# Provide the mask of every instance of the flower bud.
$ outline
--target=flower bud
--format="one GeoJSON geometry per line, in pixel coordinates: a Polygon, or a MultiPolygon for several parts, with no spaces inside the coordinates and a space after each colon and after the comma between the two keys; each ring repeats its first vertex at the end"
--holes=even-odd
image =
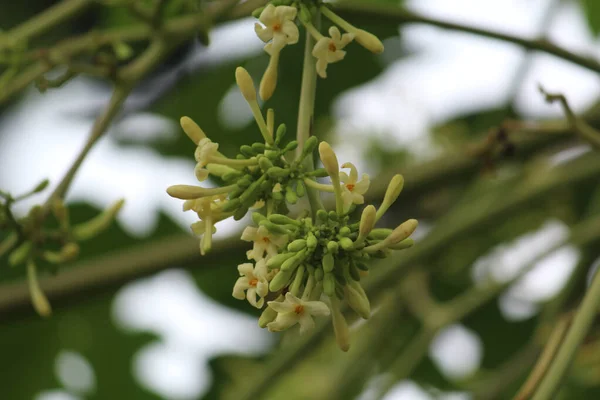
{"type": "Polygon", "coordinates": [[[341,350],[345,352],[349,350],[350,346],[349,333],[349,329],[346,321],[340,309],[339,299],[331,297],[331,309],[332,321],[336,338],[336,341],[341,350]]]}
{"type": "Polygon", "coordinates": [[[27,240],[14,250],[10,255],[8,259],[9,265],[14,266],[18,265],[24,262],[28,258],[31,253],[33,249],[33,243],[27,240]]]}
{"type": "Polygon", "coordinates": [[[323,141],[319,145],[319,151],[321,160],[325,169],[328,173],[334,183],[337,183],[339,180],[339,164],[336,156],[333,150],[327,142],[323,141]]]}
{"type": "Polygon", "coordinates": [[[389,246],[390,249],[395,250],[401,250],[409,248],[413,246],[415,241],[411,238],[407,238],[393,245],[389,246]]]}
{"type": "Polygon", "coordinates": [[[250,103],[256,102],[256,92],[254,84],[252,79],[247,70],[242,67],[237,67],[235,72],[235,76],[236,82],[242,94],[247,102],[250,103]]]}
{"type": "Polygon", "coordinates": [[[329,252],[333,254],[337,254],[339,250],[339,246],[338,242],[333,241],[329,241],[327,244],[327,248],[329,252]]]}
{"type": "Polygon", "coordinates": [[[167,193],[172,197],[184,200],[189,200],[196,199],[214,194],[214,189],[197,186],[187,185],[174,185],[167,188],[167,193]]]}
{"type": "Polygon", "coordinates": [[[342,248],[343,249],[347,251],[354,249],[354,244],[352,240],[350,238],[346,237],[343,237],[339,239],[339,243],[342,248]]]}
{"type": "Polygon", "coordinates": [[[292,172],[288,169],[286,169],[279,167],[274,166],[272,167],[271,167],[266,171],[268,176],[272,178],[285,178],[285,177],[289,176],[290,172],[292,172]]]}
{"type": "Polygon", "coordinates": [[[381,205],[377,211],[377,220],[379,220],[389,208],[397,199],[401,192],[403,188],[404,183],[404,179],[401,174],[396,174],[390,181],[383,200],[381,205]]]}
{"type": "Polygon", "coordinates": [[[272,292],[277,292],[287,286],[290,280],[294,270],[289,270],[285,271],[281,269],[274,277],[269,284],[269,290],[272,292]]]}
{"type": "Polygon", "coordinates": [[[262,100],[265,101],[269,100],[272,96],[276,88],[277,82],[278,70],[279,52],[274,52],[276,53],[271,54],[270,60],[261,80],[259,88],[259,94],[262,100]]]}
{"type": "Polygon", "coordinates": [[[378,37],[364,30],[360,29],[356,29],[356,31],[352,31],[355,35],[354,39],[362,46],[366,49],[370,51],[375,54],[381,54],[384,50],[384,46],[378,37]]]}
{"type": "Polygon", "coordinates": [[[213,175],[224,178],[228,174],[234,174],[227,177],[231,178],[233,176],[239,176],[242,172],[225,165],[212,163],[208,163],[205,167],[208,172],[213,175]]]}
{"type": "Polygon", "coordinates": [[[288,251],[290,251],[297,252],[306,248],[307,241],[304,239],[297,239],[287,245],[288,251]]]}
{"type": "Polygon", "coordinates": [[[273,164],[269,158],[262,156],[258,158],[258,164],[261,169],[262,170],[266,172],[268,170],[273,167],[273,164]]]}
{"type": "Polygon", "coordinates": [[[324,271],[320,268],[316,268],[314,274],[314,278],[315,276],[316,281],[322,281],[324,277],[324,271]]]}
{"type": "MultiPolygon", "coordinates": [[[[270,307],[266,307],[262,313],[259,318],[258,324],[260,328],[266,328],[267,324],[273,321],[274,321],[277,316],[277,312],[270,307]]],[[[280,295],[277,299],[276,301],[283,301],[284,297],[284,296],[280,295]]]]}
{"type": "Polygon", "coordinates": [[[309,232],[307,236],[307,248],[312,250],[316,248],[318,244],[318,241],[314,234],[311,232],[309,232]]]}
{"type": "Polygon", "coordinates": [[[295,276],[291,286],[290,287],[290,291],[293,295],[298,296],[300,289],[301,285],[303,284],[305,272],[305,267],[304,265],[300,265],[296,270],[295,276]]]}
{"type": "Polygon", "coordinates": [[[200,127],[190,118],[186,116],[180,117],[180,124],[182,128],[186,134],[194,143],[194,144],[198,145],[201,140],[207,137],[200,127]]]}
{"type": "Polygon", "coordinates": [[[336,283],[334,275],[330,272],[325,272],[323,278],[323,291],[327,296],[332,297],[335,295],[335,289],[336,283]]]}
{"type": "Polygon", "coordinates": [[[370,303],[366,295],[358,283],[354,281],[354,284],[349,284],[344,287],[344,293],[347,300],[349,306],[360,316],[364,319],[368,319],[371,314],[370,303]]]}
{"type": "Polygon", "coordinates": [[[328,253],[323,256],[322,260],[322,264],[323,270],[325,273],[329,273],[333,271],[335,264],[334,258],[332,254],[328,253]]]}
{"type": "Polygon", "coordinates": [[[275,144],[279,144],[281,140],[282,140],[286,133],[286,125],[282,123],[282,124],[279,125],[276,131],[275,138],[275,144]]]}
{"type": "Polygon", "coordinates": [[[285,261],[292,257],[297,253],[293,252],[289,252],[291,253],[278,254],[269,258],[266,264],[268,269],[279,269],[283,263],[285,261]]]}
{"type": "Polygon", "coordinates": [[[393,230],[391,234],[384,241],[389,245],[396,244],[402,241],[408,237],[414,232],[418,225],[418,221],[414,219],[409,219],[403,223],[393,230]]]}
{"type": "Polygon", "coordinates": [[[294,271],[300,264],[305,258],[306,254],[306,251],[301,251],[297,253],[292,257],[283,262],[280,268],[283,271],[294,271]]]}

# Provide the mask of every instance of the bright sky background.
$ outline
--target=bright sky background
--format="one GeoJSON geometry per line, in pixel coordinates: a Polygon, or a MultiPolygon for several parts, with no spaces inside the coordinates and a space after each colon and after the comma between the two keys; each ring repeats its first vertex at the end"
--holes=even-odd
{"type": "MultiPolygon", "coordinates": [[[[342,94],[335,106],[339,129],[346,134],[336,147],[341,159],[363,159],[358,164],[368,171],[371,167],[356,144],[364,127],[387,141],[391,137],[398,146],[407,145],[427,158],[435,153],[425,134],[429,128],[455,115],[505,103],[511,81],[525,54],[520,48],[507,44],[425,26],[403,27],[403,45],[415,55],[394,63],[375,81],[342,94]]],[[[193,399],[206,391],[211,379],[206,363],[211,356],[232,351],[258,355],[272,343],[272,337],[257,328],[255,320],[213,302],[199,291],[186,271],[171,270],[126,285],[114,299],[113,318],[125,330],[151,330],[163,339],[140,349],[131,365],[134,376],[142,384],[169,399],[193,399]],[[210,323],[210,332],[202,328],[210,323]]],[[[194,217],[181,212],[181,204],[165,195],[165,187],[175,183],[194,183],[192,159],[168,159],[144,147],[118,148],[116,135],[158,135],[162,132],[181,133],[171,121],[143,113],[120,122],[117,130],[100,141],[81,169],[70,192],[69,201],[86,201],[102,208],[121,197],[128,199],[118,221],[133,235],[144,236],[153,231],[160,210],[186,227],[194,217]]],[[[1,120],[0,131],[0,187],[16,193],[29,189],[46,176],[55,183],[65,171],[86,138],[92,121],[84,115],[101,110],[108,97],[108,91],[80,78],[63,88],[40,95],[33,90],[1,120]]],[[[408,0],[409,8],[428,15],[533,38],[549,0],[408,0]]],[[[581,110],[597,99],[600,83],[595,74],[547,55],[536,55],[516,99],[517,110],[531,117],[561,116],[559,107],[546,104],[536,90],[537,83],[566,94],[575,110],[581,110]]],[[[570,272],[579,254],[571,247],[551,255],[498,300],[507,319],[526,319],[537,311],[535,302],[551,297],[570,272]]],[[[526,263],[525,255],[537,254],[567,235],[567,228],[558,221],[548,221],[542,228],[511,243],[503,244],[475,263],[474,281],[490,275],[503,280],[526,263]]],[[[452,377],[463,377],[476,369],[483,355],[478,337],[460,324],[446,328],[431,345],[431,356],[443,372],[452,377]]],[[[188,71],[202,64],[261,51],[262,44],[253,36],[253,21],[245,20],[214,31],[209,57],[192,55],[181,68],[188,71]]],[[[57,355],[55,373],[64,387],[42,393],[36,400],[62,400],[82,398],[97,385],[91,364],[80,355],[66,349],[57,355]]],[[[580,53],[598,56],[600,48],[589,32],[583,15],[576,3],[566,1],[555,14],[547,34],[555,42],[580,53]]],[[[433,398],[412,382],[403,382],[387,395],[386,400],[416,400],[433,398]]],[[[239,103],[239,95],[233,90],[224,100],[223,110],[239,103]]],[[[222,223],[220,235],[236,230],[222,223]]],[[[454,394],[437,398],[464,399],[469,396],[454,394]]],[[[237,123],[244,124],[249,115],[241,115],[237,123]]],[[[160,78],[173,80],[175,73],[160,78]]],[[[360,399],[369,400],[368,390],[360,399]]]]}

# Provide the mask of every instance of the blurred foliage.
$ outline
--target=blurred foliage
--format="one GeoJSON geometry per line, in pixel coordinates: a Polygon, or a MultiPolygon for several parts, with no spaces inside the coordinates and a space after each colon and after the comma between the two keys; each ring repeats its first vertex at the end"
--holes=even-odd
{"type": "MultiPolygon", "coordinates": [[[[61,388],[53,371],[57,354],[64,349],[81,353],[94,367],[98,390],[85,399],[154,399],[159,397],[140,386],[132,374],[133,357],[142,346],[159,338],[150,333],[130,333],[114,324],[111,311],[114,295],[120,288],[111,286],[56,303],[53,318],[41,319],[32,313],[6,315],[0,324],[0,353],[5,363],[0,380],[2,398],[13,400],[30,399],[43,390],[61,388]]],[[[536,229],[549,219],[558,219],[570,226],[600,211],[600,185],[586,181],[516,210],[509,217],[481,227],[473,234],[455,240],[452,245],[429,257],[425,264],[433,273],[430,282],[431,295],[440,301],[450,300],[471,286],[471,265],[479,257],[499,244],[536,229]]],[[[261,136],[251,121],[239,128],[224,123],[220,108],[224,97],[234,86],[234,70],[239,65],[245,66],[253,77],[259,77],[267,64],[267,57],[262,51],[244,59],[204,65],[196,71],[183,76],[147,109],[175,121],[184,114],[198,121],[208,136],[220,143],[222,152],[230,155],[249,138],[257,139],[261,136]]],[[[372,361],[365,360],[365,370],[347,370],[348,355],[338,352],[329,334],[319,343],[309,357],[290,370],[271,394],[275,398],[299,399],[310,398],[332,389],[331,384],[348,372],[357,377],[343,392],[349,396],[360,392],[373,376],[382,373],[405,348],[408,338],[418,331],[419,323],[402,310],[396,321],[381,331],[369,331],[368,324],[358,328],[374,343],[380,343],[379,351],[372,361]]],[[[539,316],[518,322],[507,321],[501,314],[496,301],[490,301],[461,322],[478,335],[483,345],[482,369],[494,371],[529,342],[539,321],[539,316]]],[[[480,195],[493,187],[506,187],[505,175],[518,175],[524,161],[517,159],[490,173],[482,172],[484,168],[454,184],[443,185],[429,192],[415,204],[394,210],[397,216],[414,210],[433,221],[458,205],[476,206],[480,195]]],[[[352,44],[344,62],[329,67],[329,78],[318,82],[315,123],[319,137],[325,138],[331,126],[331,109],[336,97],[345,91],[375,79],[385,69],[383,61],[352,44]]],[[[243,245],[183,264],[190,270],[200,290],[224,305],[257,316],[257,310],[231,297],[231,287],[237,275],[235,266],[244,260],[243,245]]],[[[469,115],[458,116],[434,129],[432,138],[443,150],[454,150],[484,137],[488,129],[501,123],[508,115],[508,108],[480,110],[469,115]]],[[[275,108],[276,121],[287,123],[289,135],[294,135],[299,95],[303,45],[288,47],[282,54],[278,90],[265,106],[275,108]]],[[[236,391],[267,367],[269,359],[224,355],[211,361],[214,380],[206,399],[236,398],[236,391]]],[[[143,239],[131,237],[117,225],[94,240],[83,244],[82,260],[182,232],[169,218],[162,216],[153,235],[143,239]]],[[[105,8],[95,5],[73,24],[63,24],[39,40],[46,43],[92,28],[127,26],[136,20],[124,7],[105,8]]],[[[6,30],[56,2],[45,0],[32,0],[24,7],[22,3],[4,0],[1,4],[0,27],[6,30]]],[[[410,377],[426,388],[435,387],[444,390],[460,390],[462,386],[444,376],[426,355],[410,377]]],[[[383,168],[414,165],[415,161],[407,149],[393,150],[372,142],[368,154],[383,168]]],[[[148,144],[165,156],[191,158],[193,146],[182,133],[173,141],[148,144]]],[[[356,19],[353,23],[376,34],[383,39],[398,36],[398,27],[388,22],[356,19]]],[[[570,379],[564,398],[597,399],[599,389],[585,387],[574,379],[570,379]]],[[[600,1],[582,0],[591,30],[597,35],[600,31],[600,1]]],[[[86,204],[74,204],[70,210],[73,220],[85,220],[99,212],[86,204]]],[[[164,71],[180,62],[196,44],[186,43],[159,70],[164,71]]],[[[0,265],[0,282],[21,280],[25,271],[0,265]]],[[[183,2],[175,1],[168,12],[174,15],[182,12],[183,2]]],[[[586,248],[591,261],[599,255],[597,243],[586,248]]],[[[377,0],[382,3],[398,4],[398,0],[377,0]]],[[[405,56],[400,50],[393,58],[405,56]]]]}

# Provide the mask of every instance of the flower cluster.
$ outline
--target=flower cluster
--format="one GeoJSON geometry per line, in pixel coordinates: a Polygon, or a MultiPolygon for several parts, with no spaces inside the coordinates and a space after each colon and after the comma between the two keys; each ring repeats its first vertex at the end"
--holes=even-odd
{"type": "Polygon", "coordinates": [[[270,61],[261,81],[259,93],[263,100],[268,100],[275,91],[277,79],[277,70],[281,51],[288,45],[297,44],[299,37],[299,31],[297,23],[301,24],[310,34],[316,42],[311,53],[316,60],[316,71],[320,77],[327,78],[327,65],[343,60],[346,54],[345,47],[354,40],[369,51],[377,54],[383,52],[384,46],[376,36],[364,30],[357,28],[337,15],[325,4],[319,4],[322,2],[309,0],[303,1],[273,1],[266,6],[256,10],[254,14],[261,22],[255,24],[255,31],[258,37],[265,43],[264,49],[270,57],[270,61]],[[314,26],[313,21],[320,13],[336,25],[331,26],[328,31],[329,36],[325,36],[314,26]],[[346,32],[342,34],[338,26],[346,32]]]}
{"type": "MultiPolygon", "coordinates": [[[[375,228],[376,224],[398,197],[403,187],[402,175],[392,177],[380,207],[363,206],[370,183],[367,173],[360,176],[355,165],[349,162],[339,164],[336,154],[328,143],[311,136],[299,143],[295,140],[283,142],[287,129],[284,123],[275,128],[275,113],[271,108],[263,115],[252,79],[245,69],[237,67],[236,81],[253,114],[263,141],[241,146],[238,154],[232,159],[220,153],[218,144],[210,140],[192,120],[186,117],[181,118],[182,128],[195,144],[195,175],[201,183],[214,176],[223,184],[215,188],[201,186],[175,185],[166,189],[169,195],[184,200],[183,211],[194,210],[200,219],[190,227],[196,235],[201,236],[200,247],[202,255],[210,250],[216,223],[231,216],[238,221],[251,210],[253,225],[245,228],[240,239],[253,244],[246,254],[249,261],[238,265],[239,276],[232,290],[232,296],[262,310],[258,325],[275,333],[299,325],[300,334],[314,327],[313,317],[331,315],[335,333],[340,348],[345,351],[349,348],[349,329],[341,308],[347,305],[365,320],[371,316],[370,302],[360,280],[368,273],[370,259],[388,257],[394,251],[412,247],[411,236],[418,222],[411,219],[392,229],[375,228]],[[335,210],[328,211],[321,205],[320,192],[334,194],[335,210]],[[314,169],[312,161],[317,149],[324,168],[314,169]],[[292,214],[289,207],[304,197],[308,198],[292,214]],[[357,207],[362,207],[359,220],[353,220],[357,207]],[[331,180],[326,184],[317,179],[327,177],[331,180]]],[[[265,51],[272,57],[257,92],[264,101],[275,91],[279,54],[287,46],[297,43],[299,36],[297,21],[305,27],[309,41],[315,43],[311,52],[305,52],[306,60],[314,59],[315,64],[305,63],[312,71],[312,83],[316,84],[316,73],[325,78],[327,65],[345,58],[344,47],[354,39],[375,54],[383,51],[383,46],[376,37],[347,23],[317,0],[294,1],[278,0],[257,11],[261,24],[255,26],[256,33],[266,43],[265,51]],[[337,25],[329,28],[329,36],[325,37],[315,27],[312,21],[322,14],[337,25]],[[343,35],[337,26],[347,31],[343,35]]]]}

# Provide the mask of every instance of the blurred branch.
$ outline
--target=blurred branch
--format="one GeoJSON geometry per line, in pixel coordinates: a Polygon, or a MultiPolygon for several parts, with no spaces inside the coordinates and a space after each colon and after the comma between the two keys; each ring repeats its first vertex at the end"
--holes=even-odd
{"type": "Polygon", "coordinates": [[[0,34],[0,51],[8,47],[12,47],[16,43],[26,43],[36,37],[41,35],[53,27],[58,25],[82,12],[94,3],[94,0],[63,0],[17,26],[9,31],[0,34]]]}
{"type": "Polygon", "coordinates": [[[387,21],[400,24],[419,23],[472,34],[515,44],[529,50],[534,50],[544,52],[550,54],[586,68],[595,72],[600,72],[600,63],[595,58],[578,55],[554,44],[545,39],[526,39],[521,37],[455,23],[433,18],[429,18],[399,7],[373,3],[345,1],[339,3],[335,3],[335,9],[341,15],[350,19],[360,16],[362,18],[369,17],[378,21],[387,21]]]}

